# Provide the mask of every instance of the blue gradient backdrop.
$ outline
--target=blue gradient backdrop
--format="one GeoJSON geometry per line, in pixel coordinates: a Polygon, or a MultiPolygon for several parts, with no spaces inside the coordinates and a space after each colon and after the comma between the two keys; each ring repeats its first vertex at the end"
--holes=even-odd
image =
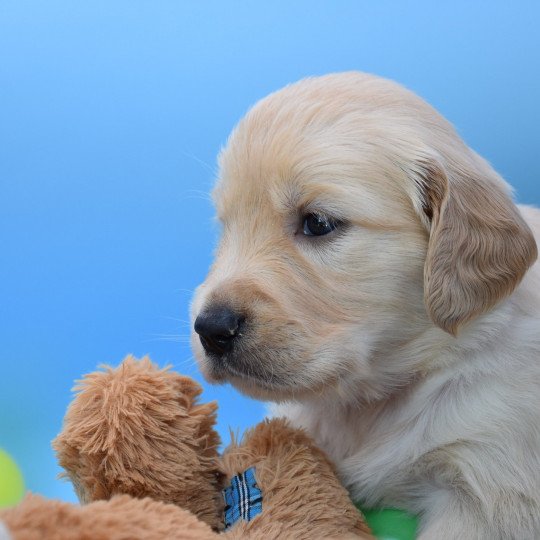
{"type": "MultiPolygon", "coordinates": [[[[117,363],[126,353],[149,354],[160,364],[168,363],[199,379],[188,345],[188,306],[192,289],[204,279],[217,234],[207,193],[213,181],[216,155],[231,128],[253,102],[287,83],[308,75],[353,69],[369,71],[398,80],[426,98],[456,125],[460,133],[516,187],[519,201],[540,204],[539,178],[540,74],[540,2],[303,1],[241,2],[2,0],[0,8],[0,442],[20,463],[29,488],[47,495],[75,501],[71,486],[56,479],[58,471],[49,442],[60,429],[74,379],[103,363],[117,363]]],[[[227,442],[228,426],[241,430],[261,419],[264,405],[242,398],[231,387],[205,387],[204,398],[220,400],[220,431],[227,442]]]]}

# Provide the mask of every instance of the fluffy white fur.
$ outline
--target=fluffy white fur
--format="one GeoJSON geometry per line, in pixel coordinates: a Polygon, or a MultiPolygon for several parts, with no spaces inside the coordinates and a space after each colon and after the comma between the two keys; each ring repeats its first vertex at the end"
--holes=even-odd
{"type": "Polygon", "coordinates": [[[217,360],[206,354],[194,333],[193,346],[205,377],[215,382],[228,381],[252,396],[278,402],[274,410],[307,429],[334,460],[353,497],[372,505],[399,506],[421,515],[420,539],[540,539],[540,274],[534,237],[540,237],[540,211],[512,204],[509,187],[486,162],[464,144],[450,125],[427,104],[397,84],[364,74],[348,73],[304,80],[264,99],[238,124],[220,158],[221,171],[214,197],[224,233],[210,275],[194,296],[192,316],[224,302],[247,317],[243,335],[234,351],[217,360]],[[342,225],[325,237],[313,238],[302,235],[302,220],[310,211],[338,219],[342,225]]]}

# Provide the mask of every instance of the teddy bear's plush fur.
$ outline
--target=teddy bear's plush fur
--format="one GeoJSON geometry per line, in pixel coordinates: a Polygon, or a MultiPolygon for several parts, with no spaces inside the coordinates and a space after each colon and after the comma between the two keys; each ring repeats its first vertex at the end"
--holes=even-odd
{"type": "Polygon", "coordinates": [[[69,408],[65,417],[63,430],[53,443],[59,462],[74,485],[81,503],[110,498],[114,494],[128,494],[138,498],[146,496],[187,509],[214,528],[219,529],[221,522],[223,477],[218,452],[219,438],[214,428],[217,407],[216,403],[198,404],[197,399],[202,390],[194,380],[167,369],[160,370],[147,358],[138,361],[128,356],[117,369],[110,368],[89,374],[76,386],[77,396],[69,408]]]}
{"type": "Polygon", "coordinates": [[[283,419],[264,421],[246,433],[242,441],[234,441],[221,457],[218,453],[219,438],[214,429],[217,407],[215,403],[200,404],[196,401],[202,390],[197,383],[168,369],[158,369],[147,357],[140,361],[128,356],[117,369],[108,368],[88,375],[76,386],[77,394],[66,415],[62,432],[53,443],[60,463],[71,480],[83,505],[78,506],[29,495],[19,506],[0,512],[7,534],[14,540],[115,539],[180,540],[216,538],[220,533],[224,537],[257,539],[372,538],[364,522],[337,478],[331,463],[306,434],[290,427],[283,419]],[[221,491],[233,477],[251,467],[255,467],[257,484],[263,494],[262,512],[249,522],[240,520],[224,532],[224,503],[221,491]]]}
{"type": "Polygon", "coordinates": [[[35,495],[27,495],[21,504],[11,509],[2,511],[0,515],[7,529],[4,538],[0,527],[0,540],[184,540],[215,540],[217,535],[210,527],[190,512],[171,504],[167,504],[148,498],[139,499],[126,495],[115,495],[109,500],[101,500],[80,506],[48,499],[35,495]]]}

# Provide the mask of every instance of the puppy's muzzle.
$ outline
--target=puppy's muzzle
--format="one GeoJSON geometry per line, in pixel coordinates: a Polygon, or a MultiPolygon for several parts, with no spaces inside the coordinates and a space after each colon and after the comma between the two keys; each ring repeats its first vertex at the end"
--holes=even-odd
{"type": "Polygon", "coordinates": [[[240,314],[228,307],[224,306],[212,306],[199,314],[194,323],[194,330],[198,334],[202,345],[206,352],[216,357],[222,357],[227,353],[232,351],[233,347],[240,337],[240,330],[245,318],[240,314]]]}

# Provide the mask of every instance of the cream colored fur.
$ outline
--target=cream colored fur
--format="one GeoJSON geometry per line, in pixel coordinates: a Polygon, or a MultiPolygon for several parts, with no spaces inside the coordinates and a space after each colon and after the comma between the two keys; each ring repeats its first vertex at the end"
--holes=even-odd
{"type": "Polygon", "coordinates": [[[209,276],[194,296],[193,316],[214,303],[225,303],[247,316],[237,351],[217,361],[206,356],[195,334],[192,344],[206,378],[215,382],[228,381],[249,395],[279,403],[274,410],[306,429],[333,459],[353,496],[372,505],[399,506],[422,514],[420,539],[540,539],[540,276],[535,239],[540,236],[540,211],[513,205],[510,187],[486,162],[463,143],[449,123],[418,97],[392,82],[357,72],[303,80],[265,98],[237,125],[220,157],[220,177],[213,195],[224,232],[209,276]],[[313,211],[341,220],[344,224],[325,237],[315,238],[302,235],[302,216],[313,211]]]}

